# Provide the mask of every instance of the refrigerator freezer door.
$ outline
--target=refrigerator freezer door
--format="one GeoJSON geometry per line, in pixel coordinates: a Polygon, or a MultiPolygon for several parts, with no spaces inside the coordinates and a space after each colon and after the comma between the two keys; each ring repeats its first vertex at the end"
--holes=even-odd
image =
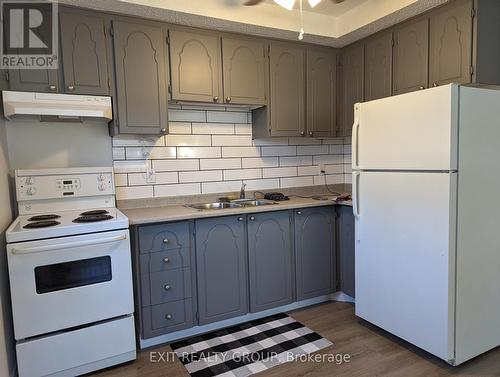
{"type": "Polygon", "coordinates": [[[353,152],[352,165],[354,170],[395,170],[452,171],[457,169],[458,97],[459,85],[448,85],[440,87],[358,104],[355,107],[355,122],[353,128],[353,152]]]}
{"type": "Polygon", "coordinates": [[[353,177],[356,222],[355,271],[356,303],[356,315],[425,350],[447,361],[452,362],[454,351],[454,332],[455,226],[456,220],[455,209],[457,186],[457,173],[382,172],[354,172],[353,177]]]}

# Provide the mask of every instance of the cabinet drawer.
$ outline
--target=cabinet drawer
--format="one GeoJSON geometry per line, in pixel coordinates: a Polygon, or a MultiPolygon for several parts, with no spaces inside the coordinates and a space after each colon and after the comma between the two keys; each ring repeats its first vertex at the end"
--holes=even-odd
{"type": "Polygon", "coordinates": [[[163,334],[189,328],[194,326],[193,317],[193,303],[191,299],[187,299],[143,308],[143,338],[149,338],[163,334]]]}
{"type": "Polygon", "coordinates": [[[147,304],[154,305],[183,299],[192,297],[191,276],[191,268],[185,268],[183,269],[179,269],[163,272],[159,272],[150,274],[150,282],[151,302],[147,304]]]}
{"type": "Polygon", "coordinates": [[[190,249],[176,249],[174,250],[140,255],[141,267],[141,273],[144,274],[166,271],[190,266],[190,249]]]}
{"type": "Polygon", "coordinates": [[[140,253],[144,253],[157,252],[181,248],[189,248],[190,244],[189,229],[189,222],[180,222],[176,223],[155,225],[140,227],[139,230],[139,243],[140,253]]]}

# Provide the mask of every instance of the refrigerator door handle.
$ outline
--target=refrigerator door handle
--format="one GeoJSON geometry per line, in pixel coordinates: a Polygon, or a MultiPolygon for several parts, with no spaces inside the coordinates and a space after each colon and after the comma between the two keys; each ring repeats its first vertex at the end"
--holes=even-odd
{"type": "Polygon", "coordinates": [[[353,172],[352,175],[353,175],[352,190],[353,213],[356,218],[360,217],[359,211],[358,200],[358,196],[359,188],[358,190],[359,183],[358,185],[359,180],[360,172],[353,172]]]}
{"type": "Polygon", "coordinates": [[[354,105],[354,122],[352,132],[352,168],[357,170],[358,166],[358,136],[360,124],[359,115],[359,104],[354,105]]]}

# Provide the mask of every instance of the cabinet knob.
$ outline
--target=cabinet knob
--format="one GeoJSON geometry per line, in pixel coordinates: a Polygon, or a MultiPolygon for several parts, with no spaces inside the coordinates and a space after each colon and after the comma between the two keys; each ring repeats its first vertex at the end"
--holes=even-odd
{"type": "Polygon", "coordinates": [[[301,211],[297,211],[297,215],[302,215],[302,212],[301,211]]]}
{"type": "Polygon", "coordinates": [[[313,135],[313,131],[310,131],[309,134],[310,137],[314,136],[313,135]]]}
{"type": "Polygon", "coordinates": [[[68,85],[67,88],[68,91],[73,91],[75,89],[74,85],[68,85]]]}
{"type": "Polygon", "coordinates": [[[232,97],[227,97],[226,100],[227,103],[230,103],[232,99],[230,98],[232,97]]]}
{"type": "Polygon", "coordinates": [[[168,244],[170,242],[169,239],[164,239],[163,242],[164,244],[168,244]]]}
{"type": "Polygon", "coordinates": [[[305,132],[303,131],[301,131],[300,134],[300,136],[305,136],[305,132]]]}
{"type": "Polygon", "coordinates": [[[170,320],[172,319],[172,315],[170,314],[166,314],[165,317],[165,319],[170,320]]]}
{"type": "Polygon", "coordinates": [[[251,216],[249,217],[250,221],[254,221],[255,219],[255,217],[253,216],[251,216]]]}
{"type": "Polygon", "coordinates": [[[439,84],[435,82],[431,85],[433,85],[433,87],[437,87],[438,85],[439,84]]]}
{"type": "Polygon", "coordinates": [[[169,290],[171,289],[171,286],[167,284],[167,285],[164,286],[164,289],[168,291],[169,290]]]}
{"type": "Polygon", "coordinates": [[[164,263],[169,263],[170,261],[171,260],[167,257],[166,256],[163,260],[164,263]]]}
{"type": "Polygon", "coordinates": [[[50,91],[56,91],[57,89],[56,85],[50,85],[49,88],[50,91]]]}
{"type": "Polygon", "coordinates": [[[424,86],[420,86],[419,89],[419,90],[423,90],[426,88],[424,86]]]}
{"type": "Polygon", "coordinates": [[[218,96],[214,96],[213,99],[214,102],[218,102],[219,101],[219,97],[218,96]]]}
{"type": "Polygon", "coordinates": [[[242,221],[245,219],[242,217],[238,217],[238,221],[242,221]]]}
{"type": "Polygon", "coordinates": [[[161,128],[161,130],[160,130],[162,134],[166,134],[167,133],[167,129],[165,128],[161,128]]]}

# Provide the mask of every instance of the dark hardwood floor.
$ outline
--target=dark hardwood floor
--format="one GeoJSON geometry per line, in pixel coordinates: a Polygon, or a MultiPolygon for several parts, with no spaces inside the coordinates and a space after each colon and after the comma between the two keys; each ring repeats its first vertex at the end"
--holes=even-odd
{"type": "MultiPolygon", "coordinates": [[[[474,359],[458,367],[453,367],[425,352],[361,320],[354,315],[354,305],[338,302],[324,304],[290,313],[291,316],[333,342],[333,346],[320,351],[319,353],[350,354],[350,361],[344,364],[305,362],[295,362],[283,364],[259,374],[264,377],[323,376],[344,376],[348,377],[381,376],[427,377],[436,376],[462,376],[479,377],[500,376],[500,347],[474,359]]],[[[177,360],[155,363],[150,362],[150,352],[171,352],[170,347],[164,346],[139,352],[138,358],[135,362],[93,374],[93,376],[104,377],[164,377],[189,376],[182,364],[177,360]]]]}

